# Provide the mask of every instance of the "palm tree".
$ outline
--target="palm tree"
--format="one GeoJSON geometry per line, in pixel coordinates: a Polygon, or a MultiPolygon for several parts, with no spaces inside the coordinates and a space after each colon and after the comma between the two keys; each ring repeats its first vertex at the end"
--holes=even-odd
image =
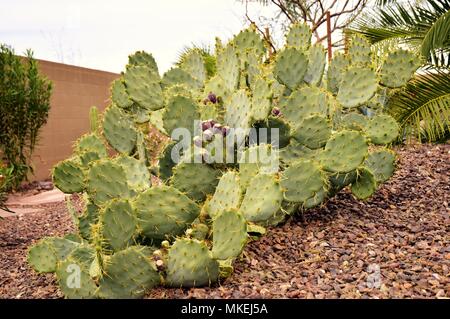
{"type": "Polygon", "coordinates": [[[405,88],[394,94],[390,100],[388,109],[397,119],[403,129],[404,136],[409,138],[415,136],[420,140],[436,141],[449,136],[450,120],[450,0],[425,0],[412,3],[383,0],[379,0],[377,8],[366,13],[356,20],[349,31],[362,34],[372,43],[379,47],[385,44],[400,46],[414,51],[423,58],[424,62],[423,66],[405,88]]]}
{"type": "Polygon", "coordinates": [[[186,46],[179,51],[177,61],[174,63],[178,66],[181,65],[186,57],[193,51],[198,51],[202,55],[204,62],[208,78],[214,76],[216,72],[216,61],[214,56],[209,46],[205,45],[198,45],[193,43],[191,46],[186,46]]]}

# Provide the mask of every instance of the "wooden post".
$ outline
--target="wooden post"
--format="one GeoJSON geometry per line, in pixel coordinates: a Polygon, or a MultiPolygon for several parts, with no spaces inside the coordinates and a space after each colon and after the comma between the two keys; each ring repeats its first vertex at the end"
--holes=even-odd
{"type": "Polygon", "coordinates": [[[344,53],[347,54],[348,54],[349,44],[351,43],[349,43],[350,41],[348,32],[345,29],[344,31],[344,53]]]}
{"type": "Polygon", "coordinates": [[[328,51],[327,49],[328,57],[328,58],[329,63],[332,59],[332,48],[331,29],[331,20],[330,13],[331,12],[327,11],[326,16],[327,33],[327,37],[328,51]]]}
{"type": "Polygon", "coordinates": [[[271,42],[270,36],[270,32],[268,27],[266,27],[265,30],[265,34],[266,40],[268,44],[269,53],[269,57],[272,57],[273,53],[271,42]]]}

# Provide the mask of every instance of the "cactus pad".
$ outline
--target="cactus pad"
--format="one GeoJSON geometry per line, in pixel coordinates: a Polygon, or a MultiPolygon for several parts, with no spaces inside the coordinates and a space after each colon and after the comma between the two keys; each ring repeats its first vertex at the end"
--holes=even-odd
{"type": "Polygon", "coordinates": [[[309,84],[317,86],[321,84],[322,79],[325,68],[326,62],[326,55],[324,47],[319,43],[312,46],[309,50],[309,59],[307,71],[304,77],[304,81],[309,84]]]}
{"type": "Polygon", "coordinates": [[[307,71],[308,65],[308,58],[306,54],[302,51],[292,47],[290,47],[285,49],[278,54],[275,62],[275,66],[273,71],[275,76],[279,82],[287,86],[289,89],[294,90],[300,86],[304,82],[303,79],[307,71]]]}
{"type": "Polygon", "coordinates": [[[321,204],[326,200],[328,193],[326,188],[324,187],[314,194],[314,196],[306,200],[302,205],[303,209],[309,209],[317,206],[321,204]]]}
{"type": "Polygon", "coordinates": [[[392,151],[385,149],[381,149],[369,153],[368,157],[364,163],[364,166],[368,168],[373,174],[377,183],[381,183],[386,181],[393,175],[395,167],[395,155],[392,151]]]}
{"type": "Polygon", "coordinates": [[[219,273],[219,265],[217,261],[212,258],[212,255],[205,243],[194,239],[177,239],[168,251],[167,272],[166,282],[169,286],[176,287],[196,287],[210,284],[218,280],[219,273]]]}
{"type": "Polygon", "coordinates": [[[251,179],[259,172],[270,174],[274,174],[278,172],[279,168],[279,152],[269,144],[262,144],[258,145],[251,146],[242,153],[239,159],[239,173],[241,185],[242,187],[246,188],[251,179]]]}
{"type": "Polygon", "coordinates": [[[155,186],[140,194],[136,198],[133,205],[137,213],[139,226],[146,237],[153,239],[164,239],[168,236],[174,236],[181,235],[187,228],[190,223],[199,215],[200,209],[198,205],[178,190],[172,187],[163,185],[155,187],[155,186]]]}
{"type": "Polygon", "coordinates": [[[100,285],[98,293],[100,298],[136,298],[143,297],[146,291],[159,284],[161,280],[156,268],[150,260],[150,256],[146,256],[144,248],[133,246],[116,253],[110,258],[105,268],[105,274],[101,279],[99,283],[100,285]]]}
{"type": "Polygon", "coordinates": [[[222,98],[223,100],[227,98],[229,96],[230,92],[230,91],[226,85],[225,86],[225,81],[218,75],[217,75],[213,77],[206,81],[204,91],[205,95],[209,94],[209,92],[213,92],[218,97],[222,98]]]}
{"type": "Polygon", "coordinates": [[[380,83],[385,86],[392,88],[397,88],[402,86],[406,84],[411,78],[417,69],[421,65],[417,58],[412,52],[401,49],[397,50],[389,53],[384,62],[381,69],[381,78],[380,83]]]}
{"type": "Polygon", "coordinates": [[[286,35],[286,45],[292,47],[303,50],[308,50],[310,46],[311,42],[312,33],[310,27],[305,23],[297,23],[292,25],[291,25],[290,29],[286,35]]]}
{"type": "Polygon", "coordinates": [[[377,144],[387,144],[392,142],[398,137],[399,131],[399,126],[393,117],[386,114],[379,114],[370,119],[367,124],[365,129],[366,133],[369,137],[372,143],[377,144]]]}
{"type": "MultiPolygon", "coordinates": [[[[256,140],[258,144],[271,144],[274,148],[279,149],[286,147],[290,143],[291,135],[291,127],[287,121],[280,117],[269,116],[266,120],[255,123],[254,126],[258,131],[257,132],[258,134],[256,140]],[[266,129],[266,131],[260,130],[262,129],[266,129]],[[266,133],[264,136],[264,131],[266,133]],[[274,129],[274,132],[271,130],[274,129]]],[[[252,141],[255,140],[250,133],[250,138],[252,141]]]]}
{"type": "Polygon", "coordinates": [[[377,80],[375,72],[369,68],[351,67],[344,74],[342,78],[337,96],[337,100],[346,108],[351,108],[359,106],[370,100],[375,94],[377,87],[377,80]]]}
{"type": "Polygon", "coordinates": [[[56,255],[53,250],[51,243],[45,240],[42,240],[30,248],[28,252],[27,260],[30,265],[36,272],[41,273],[45,273],[52,272],[56,271],[56,265],[58,260],[56,255]]]}
{"type": "Polygon", "coordinates": [[[191,238],[193,238],[199,240],[203,240],[208,237],[209,232],[209,228],[206,224],[200,223],[196,223],[194,222],[190,228],[186,230],[186,235],[191,238]]]}
{"type": "Polygon", "coordinates": [[[154,111],[150,113],[149,120],[150,124],[156,128],[158,130],[164,134],[167,135],[167,133],[164,128],[163,119],[164,108],[160,110],[154,111]]]}
{"type": "Polygon", "coordinates": [[[94,153],[98,154],[99,158],[103,158],[108,156],[106,147],[101,139],[97,134],[91,133],[92,134],[87,134],[78,139],[75,145],[75,151],[78,153],[85,153],[87,152],[94,153]]]}
{"type": "Polygon", "coordinates": [[[90,276],[89,271],[89,267],[77,260],[72,258],[67,258],[59,264],[56,271],[56,275],[59,286],[65,297],[71,299],[88,299],[95,298],[97,287],[94,281],[90,276]]]}
{"type": "Polygon", "coordinates": [[[345,173],[338,173],[332,174],[329,178],[330,183],[331,185],[332,191],[337,192],[342,189],[346,186],[351,184],[355,182],[356,180],[357,174],[356,170],[345,173]]]}
{"type": "Polygon", "coordinates": [[[179,68],[172,68],[164,74],[161,83],[164,89],[174,85],[183,85],[192,90],[198,89],[203,85],[199,81],[194,78],[187,72],[179,68]]]}
{"type": "Polygon", "coordinates": [[[370,170],[366,168],[361,168],[363,169],[358,170],[358,174],[355,183],[351,184],[351,189],[352,193],[355,197],[359,199],[364,200],[370,197],[376,190],[377,186],[375,178],[373,174],[370,170]]]}
{"type": "Polygon", "coordinates": [[[213,120],[219,122],[220,117],[219,112],[220,112],[219,107],[219,106],[209,102],[206,104],[202,103],[198,105],[200,116],[200,120],[205,121],[212,119],[213,120]]]}
{"type": "Polygon", "coordinates": [[[286,164],[290,164],[294,162],[300,158],[309,159],[313,159],[319,156],[319,154],[323,149],[319,149],[313,150],[301,144],[294,139],[291,139],[289,145],[282,149],[279,154],[281,161],[286,164]]]}
{"type": "Polygon", "coordinates": [[[180,163],[174,168],[174,172],[170,183],[176,188],[187,195],[187,196],[196,201],[203,201],[207,195],[213,194],[216,187],[219,181],[220,171],[216,170],[209,165],[198,163],[180,163]]]}
{"type": "MultiPolygon", "coordinates": [[[[130,115],[130,120],[133,120],[135,123],[140,124],[148,122],[150,120],[150,116],[152,112],[140,106],[136,103],[133,103],[133,104],[128,111],[130,112],[126,113],[130,115]]],[[[162,109],[161,109],[157,111],[164,110],[162,109]]]]}
{"type": "Polygon", "coordinates": [[[138,51],[133,54],[134,55],[129,55],[128,60],[128,64],[132,66],[145,66],[151,69],[154,73],[158,74],[158,69],[157,64],[152,54],[148,53],[144,51],[138,51]]]}
{"type": "Polygon", "coordinates": [[[79,244],[75,242],[66,239],[55,237],[46,237],[30,248],[27,258],[28,261],[35,271],[42,273],[55,272],[58,262],[65,259],[79,244]]]}
{"type": "Polygon", "coordinates": [[[251,116],[253,120],[257,121],[266,119],[272,108],[272,105],[271,101],[273,93],[272,92],[269,83],[259,76],[255,81],[253,92],[252,102],[251,109],[251,116]]]}
{"type": "Polygon", "coordinates": [[[302,160],[302,159],[295,162],[284,171],[281,178],[281,186],[284,192],[284,198],[288,201],[302,203],[313,197],[327,185],[326,177],[324,173],[316,163],[310,160],[302,160]]]}
{"type": "Polygon", "coordinates": [[[207,77],[207,72],[205,66],[204,60],[200,50],[191,50],[184,58],[182,62],[180,67],[189,74],[200,83],[204,83],[207,77]]]}
{"type": "Polygon", "coordinates": [[[128,94],[125,86],[122,79],[118,79],[113,82],[113,83],[111,87],[111,98],[113,103],[119,107],[120,107],[125,109],[130,107],[133,103],[128,94]]]}
{"type": "Polygon", "coordinates": [[[262,56],[265,52],[264,43],[259,34],[258,34],[253,26],[252,26],[244,30],[243,30],[233,38],[233,42],[236,48],[239,55],[244,55],[249,49],[255,52],[257,56],[262,56]]]}
{"type": "Polygon", "coordinates": [[[226,210],[234,209],[238,208],[241,200],[241,189],[240,184],[239,177],[237,173],[233,171],[229,171],[222,175],[216,188],[216,190],[213,196],[207,204],[206,209],[210,217],[215,218],[221,211],[226,210]]]}
{"type": "Polygon", "coordinates": [[[169,135],[171,135],[173,131],[178,128],[184,128],[188,130],[193,137],[194,129],[194,121],[198,121],[200,118],[200,114],[198,111],[197,105],[194,100],[184,96],[176,95],[169,99],[168,103],[163,114],[163,120],[164,128],[169,135]]]}
{"type": "Polygon", "coordinates": [[[111,106],[105,111],[103,123],[103,133],[105,137],[111,146],[119,152],[124,153],[130,153],[135,146],[137,133],[133,123],[129,117],[120,109],[114,106],[111,106]]]}
{"type": "Polygon", "coordinates": [[[298,142],[306,146],[311,149],[316,149],[324,146],[328,140],[331,134],[331,124],[325,117],[318,115],[314,115],[307,117],[297,126],[292,135],[298,142]]]}
{"type": "Polygon", "coordinates": [[[331,93],[336,94],[338,93],[343,74],[345,73],[345,70],[350,66],[350,62],[347,56],[339,52],[333,57],[330,63],[328,68],[327,77],[327,88],[331,93]]]}
{"type": "Polygon", "coordinates": [[[368,122],[368,121],[367,117],[361,114],[352,112],[347,114],[346,114],[340,119],[339,124],[340,127],[345,128],[350,130],[354,130],[363,131],[366,126],[368,122]]]}
{"type": "Polygon", "coordinates": [[[80,160],[77,158],[71,158],[73,159],[68,159],[61,162],[56,165],[53,170],[53,182],[58,189],[65,193],[74,193],[83,191],[85,187],[85,173],[81,166],[80,160]]]}
{"type": "Polygon", "coordinates": [[[168,180],[173,173],[172,169],[175,166],[182,156],[181,150],[181,145],[175,142],[170,142],[172,143],[167,144],[163,151],[161,153],[158,161],[159,163],[159,177],[163,180],[168,180]]]}
{"type": "Polygon", "coordinates": [[[117,197],[126,198],[130,197],[130,191],[127,182],[127,177],[123,167],[106,159],[95,162],[92,166],[88,174],[87,181],[87,192],[94,203],[101,204],[109,200],[117,197]]]}
{"type": "Polygon", "coordinates": [[[251,100],[247,92],[243,88],[242,90],[237,91],[231,96],[229,100],[225,102],[226,111],[225,118],[225,123],[232,128],[237,129],[247,129],[250,127],[250,123],[252,112],[251,110],[252,106],[251,100]]]}
{"type": "Polygon", "coordinates": [[[127,199],[116,199],[107,203],[103,210],[101,211],[99,220],[100,220],[103,237],[108,245],[115,251],[121,250],[131,245],[136,234],[137,224],[135,213],[130,203],[127,199]]]}
{"type": "Polygon", "coordinates": [[[245,219],[239,211],[235,210],[225,210],[215,216],[212,226],[213,242],[212,254],[213,258],[223,260],[238,257],[242,250],[247,240],[247,224],[245,219]]]}
{"type": "Polygon", "coordinates": [[[82,245],[78,245],[75,249],[73,249],[67,257],[68,259],[75,260],[76,262],[81,264],[86,267],[90,267],[93,262],[95,258],[95,249],[90,246],[86,244],[80,244],[82,245]]]}
{"type": "Polygon", "coordinates": [[[354,34],[350,40],[350,45],[348,49],[348,53],[352,66],[368,66],[372,63],[371,58],[372,58],[371,45],[364,36],[358,34],[354,34]]]}
{"type": "Polygon", "coordinates": [[[320,114],[324,116],[327,116],[330,105],[330,98],[326,92],[316,87],[304,87],[294,92],[287,99],[282,102],[280,106],[283,116],[293,125],[297,125],[303,121],[303,119],[313,114],[320,114]]]}
{"type": "Polygon", "coordinates": [[[128,68],[124,75],[124,79],[127,91],[131,99],[142,107],[148,110],[153,111],[163,108],[163,97],[159,75],[153,71],[149,67],[141,66],[133,66],[128,68]]]}
{"type": "Polygon", "coordinates": [[[225,49],[218,54],[217,59],[217,73],[222,80],[222,84],[226,91],[233,91],[238,88],[239,83],[240,71],[240,62],[236,53],[236,49],[230,43],[225,49]]]}
{"type": "Polygon", "coordinates": [[[78,216],[78,227],[81,237],[87,240],[90,240],[91,236],[91,227],[92,225],[97,223],[98,219],[99,212],[99,208],[94,204],[92,202],[88,202],[82,214],[78,216]]]}
{"type": "Polygon", "coordinates": [[[367,155],[368,149],[367,143],[363,135],[356,131],[350,131],[344,130],[337,133],[330,138],[326,144],[325,148],[320,157],[320,161],[325,170],[332,172],[343,172],[341,173],[349,172],[356,169],[364,160],[367,155]]]}
{"type": "Polygon", "coordinates": [[[240,57],[241,61],[244,65],[242,69],[241,76],[245,78],[241,81],[240,79],[240,86],[244,88],[246,87],[251,88],[254,92],[255,85],[258,78],[261,78],[262,72],[260,66],[261,60],[261,56],[257,55],[254,49],[246,51],[244,55],[240,57]]]}
{"type": "Polygon", "coordinates": [[[145,162],[141,161],[129,156],[122,155],[115,158],[114,162],[120,165],[124,169],[128,184],[129,188],[137,192],[147,190],[151,185],[151,180],[150,173],[145,164],[145,162]]]}
{"type": "Polygon", "coordinates": [[[272,175],[259,173],[251,179],[245,193],[240,209],[247,221],[256,222],[264,221],[275,215],[280,208],[283,197],[282,189],[281,189],[280,184],[276,177],[272,175]]]}

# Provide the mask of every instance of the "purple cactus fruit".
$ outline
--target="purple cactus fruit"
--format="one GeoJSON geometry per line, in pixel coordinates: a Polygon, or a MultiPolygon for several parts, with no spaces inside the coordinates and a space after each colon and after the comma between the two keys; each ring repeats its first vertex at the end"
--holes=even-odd
{"type": "Polygon", "coordinates": [[[217,102],[217,97],[214,93],[210,92],[209,91],[208,98],[208,99],[211,103],[216,104],[217,102]]]}
{"type": "Polygon", "coordinates": [[[159,250],[155,250],[153,253],[154,258],[155,260],[160,259],[160,258],[162,255],[162,254],[161,250],[157,249],[159,250]]]}
{"type": "Polygon", "coordinates": [[[222,129],[222,134],[223,136],[227,136],[230,130],[230,127],[228,126],[223,126],[222,129]]]}
{"type": "Polygon", "coordinates": [[[203,139],[206,141],[211,141],[214,135],[214,133],[212,129],[208,129],[203,132],[203,139]]]}
{"type": "Polygon", "coordinates": [[[278,107],[274,107],[272,110],[272,114],[275,116],[277,116],[281,115],[281,111],[278,107]]]}
{"type": "Polygon", "coordinates": [[[202,138],[199,136],[195,136],[193,139],[194,145],[200,147],[202,147],[202,138]]]}
{"type": "Polygon", "coordinates": [[[221,135],[222,133],[222,125],[219,123],[215,123],[213,126],[213,130],[214,134],[220,133],[221,135]]]}
{"type": "Polygon", "coordinates": [[[212,120],[205,120],[207,121],[202,121],[201,125],[202,127],[202,131],[204,131],[212,127],[211,123],[209,122],[212,120]]]}
{"type": "Polygon", "coordinates": [[[158,271],[164,271],[165,269],[164,261],[160,259],[159,259],[155,261],[155,265],[156,265],[158,271]]]}

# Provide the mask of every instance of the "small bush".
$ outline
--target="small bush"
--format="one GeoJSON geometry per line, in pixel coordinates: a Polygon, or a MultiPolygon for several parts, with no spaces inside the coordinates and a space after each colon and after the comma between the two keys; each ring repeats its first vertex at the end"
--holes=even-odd
{"type": "MultiPolygon", "coordinates": [[[[32,172],[30,157],[36,144],[40,128],[46,123],[50,107],[50,98],[52,86],[51,82],[39,74],[37,61],[33,57],[32,51],[28,50],[25,58],[17,56],[11,48],[5,45],[0,45],[0,154],[2,158],[12,175],[5,188],[17,188],[22,181],[26,180],[28,173],[32,172]]],[[[9,189],[1,189],[4,191],[9,189]]]]}
{"type": "MultiPolygon", "coordinates": [[[[7,190],[11,188],[11,184],[13,173],[13,167],[8,167],[3,164],[0,161],[0,209],[4,210],[9,211],[5,204],[7,197],[7,190]]],[[[1,220],[1,215],[0,218],[1,220]]]]}

